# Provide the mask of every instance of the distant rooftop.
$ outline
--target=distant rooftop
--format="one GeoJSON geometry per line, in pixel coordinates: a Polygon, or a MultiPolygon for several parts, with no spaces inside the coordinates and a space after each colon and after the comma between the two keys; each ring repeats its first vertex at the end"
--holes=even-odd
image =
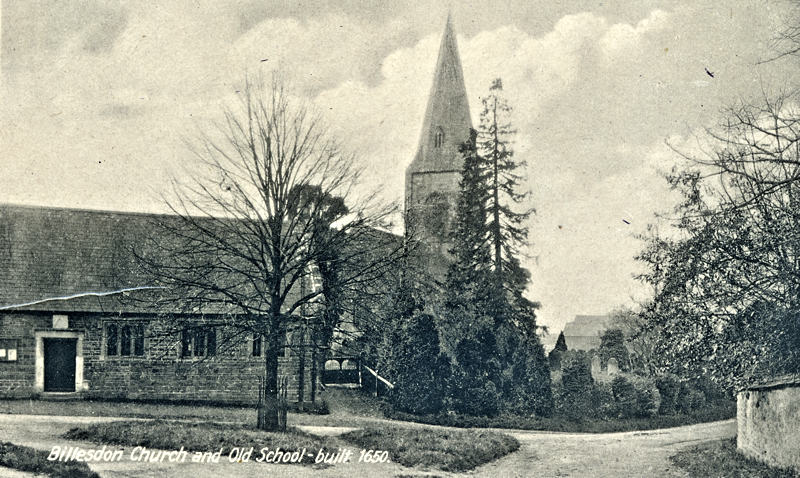
{"type": "Polygon", "coordinates": [[[566,324],[563,330],[568,350],[589,350],[598,348],[600,344],[600,334],[608,328],[611,324],[611,316],[607,315],[576,315],[574,319],[566,324]]]}

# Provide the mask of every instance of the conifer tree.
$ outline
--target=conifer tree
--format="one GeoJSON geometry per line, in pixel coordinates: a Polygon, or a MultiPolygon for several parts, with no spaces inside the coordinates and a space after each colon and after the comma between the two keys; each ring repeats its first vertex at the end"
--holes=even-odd
{"type": "Polygon", "coordinates": [[[528,233],[525,223],[533,212],[532,208],[519,210],[520,205],[529,196],[527,192],[519,192],[521,177],[516,171],[526,165],[525,161],[517,161],[514,156],[513,145],[513,138],[516,132],[511,125],[509,117],[512,109],[508,104],[503,94],[502,80],[498,77],[491,85],[488,96],[482,99],[483,106],[477,140],[479,154],[484,157],[487,180],[488,200],[487,204],[489,240],[492,252],[492,262],[495,284],[498,289],[502,288],[516,296],[521,296],[530,278],[517,259],[520,245],[526,244],[528,233]]]}
{"type": "Polygon", "coordinates": [[[451,252],[454,260],[447,275],[447,330],[455,339],[449,341],[454,360],[452,396],[455,407],[467,413],[492,414],[498,411],[490,406],[491,397],[502,397],[511,410],[548,414],[552,406],[548,364],[536,332],[535,311],[539,305],[522,296],[529,282],[529,275],[515,256],[528,237],[524,222],[532,211],[514,211],[527,195],[516,192],[521,178],[514,171],[524,163],[514,162],[511,141],[514,132],[508,120],[510,108],[502,97],[502,82],[498,79],[493,84],[488,97],[483,100],[484,108],[479,131],[473,131],[469,142],[462,147],[464,161],[455,221],[451,238],[454,246],[451,252]]]}

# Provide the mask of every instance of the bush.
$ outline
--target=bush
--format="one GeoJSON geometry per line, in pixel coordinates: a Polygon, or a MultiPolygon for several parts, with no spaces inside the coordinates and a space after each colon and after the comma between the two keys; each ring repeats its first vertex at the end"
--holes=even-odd
{"type": "Polygon", "coordinates": [[[395,387],[389,395],[389,400],[397,409],[415,414],[423,414],[436,413],[442,409],[450,372],[449,361],[439,352],[439,336],[432,316],[424,314],[413,316],[406,327],[404,337],[397,346],[397,362],[395,366],[395,387]]]}
{"type": "Polygon", "coordinates": [[[617,375],[611,383],[611,387],[616,406],[618,416],[625,418],[631,418],[637,416],[636,412],[637,402],[637,395],[633,384],[627,378],[622,375],[617,375]]]}
{"type": "Polygon", "coordinates": [[[636,417],[653,417],[657,415],[660,404],[660,394],[653,380],[649,378],[633,375],[631,379],[636,391],[636,417]]]}
{"type": "Polygon", "coordinates": [[[659,415],[670,415],[676,413],[678,409],[678,397],[680,389],[680,384],[674,375],[661,375],[656,378],[655,383],[660,395],[661,400],[658,411],[659,415]]]}
{"type": "Polygon", "coordinates": [[[706,398],[702,391],[695,389],[689,384],[683,384],[679,396],[678,403],[678,407],[681,412],[688,414],[695,412],[702,408],[706,402],[706,398]]]}
{"type": "MultiPolygon", "coordinates": [[[[482,383],[475,381],[466,386],[458,388],[451,398],[451,408],[458,413],[466,415],[492,417],[497,416],[500,410],[500,395],[494,383],[490,380],[486,380],[482,383]]],[[[462,380],[463,383],[468,380],[462,380]]]]}
{"type": "Polygon", "coordinates": [[[632,376],[629,378],[623,375],[617,375],[614,379],[611,384],[612,393],[615,401],[618,416],[624,418],[643,418],[655,416],[659,406],[658,402],[659,400],[658,391],[652,381],[643,377],[632,376]]]}
{"type": "Polygon", "coordinates": [[[516,414],[527,415],[532,413],[541,416],[548,416],[552,413],[553,402],[550,371],[541,345],[537,340],[523,339],[517,345],[513,353],[511,366],[508,371],[509,378],[508,389],[504,397],[504,411],[516,414]]]}
{"type": "Polygon", "coordinates": [[[588,356],[584,351],[570,351],[565,353],[562,363],[562,373],[561,384],[555,387],[556,411],[560,414],[572,420],[583,418],[589,414],[594,414],[592,407],[592,395],[594,391],[595,385],[591,375],[591,368],[588,356]]]}
{"type": "Polygon", "coordinates": [[[463,414],[479,416],[495,416],[500,412],[501,398],[501,390],[497,387],[501,380],[501,367],[498,359],[499,355],[496,342],[495,330],[487,324],[478,328],[469,336],[461,339],[456,346],[449,390],[449,404],[451,409],[463,414]]]}
{"type": "Polygon", "coordinates": [[[596,383],[590,395],[590,407],[594,416],[598,418],[610,418],[616,416],[616,406],[612,390],[611,385],[606,383],[596,383]]]}

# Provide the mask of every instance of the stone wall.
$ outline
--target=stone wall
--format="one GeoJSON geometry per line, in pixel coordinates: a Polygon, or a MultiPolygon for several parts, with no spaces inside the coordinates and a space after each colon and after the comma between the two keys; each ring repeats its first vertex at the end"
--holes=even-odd
{"type": "Polygon", "coordinates": [[[772,466],[783,467],[792,467],[800,473],[800,378],[787,378],[751,387],[739,392],[737,398],[737,448],[742,454],[772,466]]]}
{"type": "Polygon", "coordinates": [[[17,361],[0,361],[0,396],[17,398],[28,397],[34,393],[35,365],[35,345],[34,330],[45,326],[49,319],[42,314],[32,313],[2,313],[0,317],[0,338],[7,340],[14,340],[17,345],[17,361]]]}
{"type": "MultiPolygon", "coordinates": [[[[89,397],[116,399],[201,401],[254,404],[258,396],[259,379],[264,373],[264,357],[252,355],[251,337],[245,337],[222,347],[216,356],[181,358],[180,353],[180,338],[165,333],[165,328],[154,316],[114,316],[69,314],[69,330],[82,335],[82,383],[77,389],[89,397]],[[106,356],[105,349],[104,324],[110,321],[119,324],[130,322],[145,325],[145,344],[143,356],[106,356]]],[[[52,330],[52,315],[44,313],[2,313],[0,317],[0,338],[16,338],[19,345],[18,361],[0,363],[0,396],[14,397],[29,396],[40,391],[35,386],[36,363],[35,335],[52,330]]],[[[300,356],[288,348],[280,359],[279,372],[288,377],[288,397],[290,401],[298,401],[298,368],[300,356]]],[[[305,365],[305,401],[309,401],[311,364],[308,352],[305,365]]],[[[218,330],[216,343],[223,344],[230,331],[218,330]]],[[[317,393],[319,398],[320,388],[318,384],[317,393]]]]}

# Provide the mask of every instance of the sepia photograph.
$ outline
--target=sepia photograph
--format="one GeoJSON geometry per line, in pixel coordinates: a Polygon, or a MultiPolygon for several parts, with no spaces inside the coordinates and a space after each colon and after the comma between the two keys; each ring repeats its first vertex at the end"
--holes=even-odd
{"type": "Polygon", "coordinates": [[[0,478],[504,477],[800,477],[800,3],[795,0],[500,1],[368,0],[0,0],[0,478]]]}

